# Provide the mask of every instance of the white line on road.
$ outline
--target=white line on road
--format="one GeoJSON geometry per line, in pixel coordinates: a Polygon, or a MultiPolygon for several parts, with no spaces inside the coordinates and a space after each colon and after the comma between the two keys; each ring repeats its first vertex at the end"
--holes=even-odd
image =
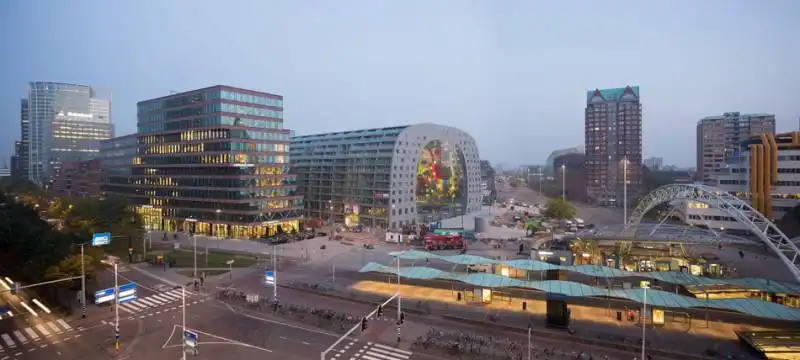
{"type": "Polygon", "coordinates": [[[283,336],[279,336],[280,339],[286,340],[289,339],[283,336]]]}
{"type": "Polygon", "coordinates": [[[302,344],[306,345],[310,345],[310,343],[303,341],[302,344]]]}

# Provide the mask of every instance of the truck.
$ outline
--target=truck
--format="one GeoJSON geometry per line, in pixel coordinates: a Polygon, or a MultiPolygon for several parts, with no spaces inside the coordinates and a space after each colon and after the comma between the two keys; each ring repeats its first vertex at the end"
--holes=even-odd
{"type": "Polygon", "coordinates": [[[462,236],[458,234],[446,235],[441,235],[433,233],[429,233],[423,236],[423,244],[425,249],[429,251],[434,250],[461,249],[465,248],[465,243],[462,236]]]}

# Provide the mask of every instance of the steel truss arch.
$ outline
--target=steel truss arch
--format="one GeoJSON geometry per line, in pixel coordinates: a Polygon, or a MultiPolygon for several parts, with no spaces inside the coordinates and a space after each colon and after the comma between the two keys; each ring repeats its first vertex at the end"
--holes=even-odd
{"type": "Polygon", "coordinates": [[[629,227],[640,223],[644,215],[658,205],[683,200],[700,202],[725,212],[738,222],[744,225],[774,252],[789,269],[796,281],[800,283],[800,249],[771,221],[744,201],[726,192],[714,187],[695,184],[673,184],[664,186],[652,191],[642,199],[634,210],[628,222],[629,227]]]}

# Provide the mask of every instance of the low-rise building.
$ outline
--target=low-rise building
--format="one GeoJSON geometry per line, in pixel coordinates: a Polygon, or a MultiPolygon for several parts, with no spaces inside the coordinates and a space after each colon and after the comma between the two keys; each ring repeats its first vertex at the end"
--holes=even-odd
{"type": "MultiPolygon", "coordinates": [[[[768,133],[757,135],[742,143],[733,160],[717,170],[711,178],[711,185],[737,196],[751,204],[754,209],[760,212],[767,218],[773,220],[781,219],[800,203],[800,131],[791,133],[775,134],[768,133]]],[[[680,205],[680,211],[687,223],[699,226],[705,226],[716,229],[737,230],[748,230],[745,225],[738,223],[725,211],[712,208],[705,204],[694,202],[686,202],[680,205]]]]}
{"type": "Polygon", "coordinates": [[[52,191],[59,196],[66,197],[97,197],[102,196],[103,174],[99,160],[65,162],[55,171],[52,183],[52,191]]]}

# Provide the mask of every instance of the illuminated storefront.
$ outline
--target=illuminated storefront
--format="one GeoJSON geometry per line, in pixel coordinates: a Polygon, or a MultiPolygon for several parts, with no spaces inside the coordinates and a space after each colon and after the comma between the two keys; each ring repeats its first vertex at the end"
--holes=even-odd
{"type": "Polygon", "coordinates": [[[109,178],[109,192],[132,199],[148,230],[183,231],[222,237],[253,238],[299,231],[302,215],[303,200],[296,192],[295,176],[290,174],[288,160],[289,130],[283,128],[282,96],[223,86],[216,86],[145,101],[138,103],[138,123],[137,154],[131,159],[132,167],[131,175],[109,178]]]}

